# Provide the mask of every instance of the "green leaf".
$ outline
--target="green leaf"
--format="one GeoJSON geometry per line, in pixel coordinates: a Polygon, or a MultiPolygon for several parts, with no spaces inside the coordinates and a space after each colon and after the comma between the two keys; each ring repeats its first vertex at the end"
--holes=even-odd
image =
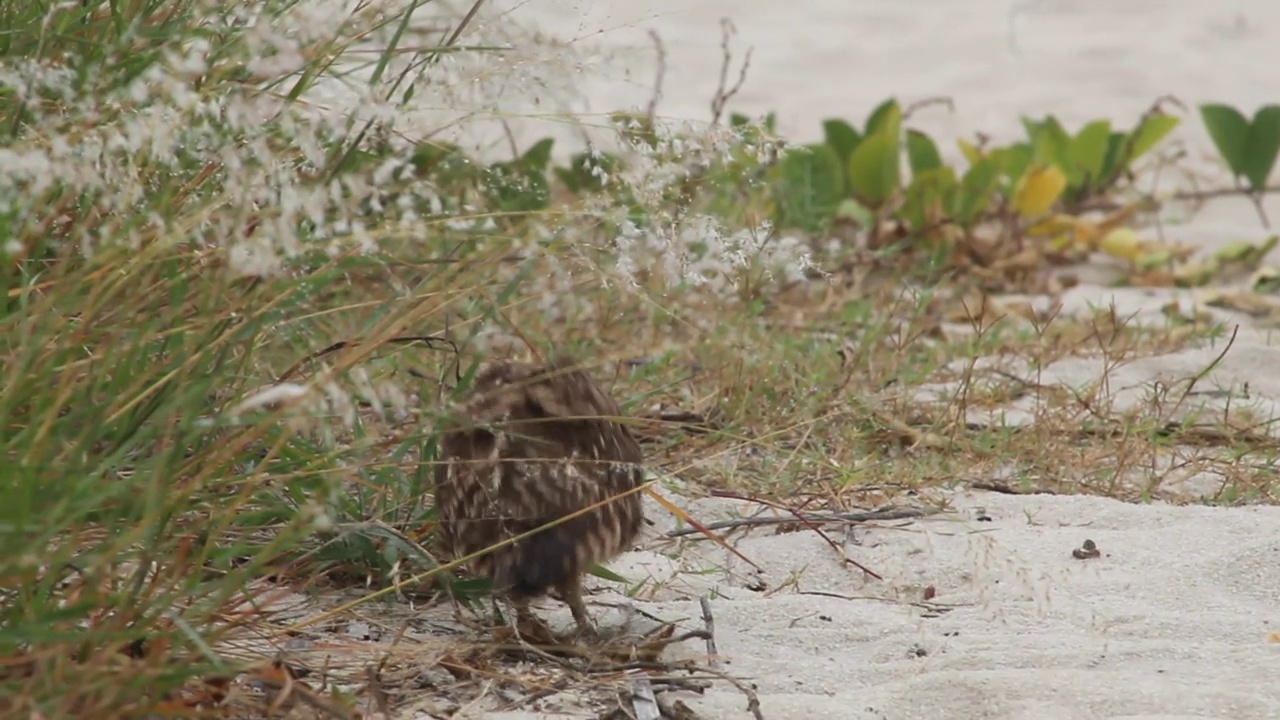
{"type": "Polygon", "coordinates": [[[599,565],[594,565],[587,573],[602,579],[622,584],[626,584],[629,582],[626,578],[603,566],[599,565]]]}
{"type": "Polygon", "coordinates": [[[1128,157],[1123,160],[1125,165],[1135,161],[1151,149],[1178,126],[1180,119],[1175,116],[1163,113],[1151,113],[1143,118],[1139,125],[1130,133],[1131,143],[1128,157]]]}
{"type": "Polygon", "coordinates": [[[864,131],[864,137],[876,134],[891,128],[895,136],[901,127],[902,111],[895,98],[890,98],[879,105],[869,116],[864,131]]]}
{"type": "Polygon", "coordinates": [[[1074,184],[1079,181],[1079,170],[1074,169],[1071,163],[1071,137],[1053,115],[1048,115],[1040,122],[1024,119],[1023,123],[1027,130],[1032,148],[1032,161],[1046,165],[1056,165],[1068,174],[1068,181],[1074,184]]]}
{"type": "Polygon", "coordinates": [[[904,192],[903,202],[900,213],[913,233],[920,233],[936,220],[935,215],[944,215],[953,205],[958,184],[954,170],[946,165],[917,172],[904,192]]]}
{"type": "Polygon", "coordinates": [[[544,138],[532,146],[521,156],[519,163],[524,170],[544,173],[550,161],[552,148],[555,140],[551,138],[544,138]]]}
{"type": "Polygon", "coordinates": [[[834,152],[839,162],[840,167],[841,187],[842,196],[847,196],[849,192],[850,182],[848,174],[848,162],[854,151],[862,141],[862,136],[852,125],[841,119],[832,118],[823,122],[824,136],[824,141],[834,152]]]}
{"type": "Polygon", "coordinates": [[[1241,173],[1248,181],[1252,190],[1259,192],[1265,189],[1268,179],[1280,153],[1280,106],[1270,105],[1258,109],[1255,114],[1249,131],[1247,145],[1244,153],[1241,173]]]}
{"type": "Polygon", "coordinates": [[[431,177],[444,186],[455,186],[474,181],[480,173],[480,168],[455,145],[424,142],[416,146],[410,159],[418,177],[431,177]]]}
{"type": "Polygon", "coordinates": [[[916,130],[908,130],[906,134],[906,141],[908,160],[913,176],[917,175],[942,166],[942,160],[936,145],[928,135],[916,130]]]}
{"type": "Polygon", "coordinates": [[[1033,161],[1034,151],[1028,143],[1017,143],[992,152],[991,156],[999,161],[1003,176],[1008,179],[1008,187],[1011,191],[1026,173],[1033,161]]]}
{"type": "Polygon", "coordinates": [[[851,198],[847,198],[841,201],[835,212],[835,218],[841,220],[850,220],[855,222],[862,227],[870,227],[875,221],[875,213],[851,198]]]}
{"type": "Polygon", "coordinates": [[[998,158],[989,156],[972,165],[961,178],[960,187],[955,196],[953,207],[953,214],[962,226],[969,227],[990,204],[993,195],[998,185],[1002,169],[998,158]]]}
{"type": "Polygon", "coordinates": [[[1128,145],[1130,141],[1130,136],[1122,132],[1112,132],[1108,138],[1107,147],[1100,173],[1100,181],[1097,187],[1108,187],[1127,165],[1123,160],[1124,153],[1128,151],[1128,145]]]}
{"type": "Polygon", "coordinates": [[[1048,165],[1057,165],[1067,171],[1070,167],[1072,139],[1055,118],[1051,115],[1039,122],[1022,119],[1028,134],[1033,152],[1033,161],[1048,165]]]}
{"type": "Polygon", "coordinates": [[[1220,104],[1205,104],[1200,106],[1201,117],[1211,138],[1221,157],[1235,176],[1239,177],[1245,174],[1246,156],[1249,140],[1249,123],[1241,113],[1234,108],[1220,104]]]}
{"type": "Polygon", "coordinates": [[[596,152],[583,152],[572,155],[568,167],[554,167],[554,173],[568,190],[576,194],[586,191],[597,192],[603,190],[605,182],[602,176],[611,176],[624,166],[621,158],[610,153],[596,152]]]}
{"type": "Polygon", "coordinates": [[[823,124],[825,142],[835,151],[838,158],[842,163],[846,163],[856,147],[860,144],[862,138],[858,131],[843,119],[827,119],[823,124]]]}
{"type": "Polygon", "coordinates": [[[1088,183],[1089,187],[1099,188],[1111,135],[1111,126],[1109,120],[1097,120],[1087,124],[1077,134],[1072,142],[1071,151],[1072,164],[1079,170],[1082,183],[1088,183]]]}
{"type": "Polygon", "coordinates": [[[984,156],[984,152],[980,150],[976,145],[962,138],[957,138],[956,143],[958,148],[969,164],[973,164],[977,162],[984,156]]]}
{"type": "Polygon", "coordinates": [[[848,173],[851,191],[855,198],[872,208],[879,208],[889,199],[898,187],[900,176],[898,137],[896,128],[885,128],[873,135],[866,136],[854,152],[848,163],[848,173]]]}
{"type": "Polygon", "coordinates": [[[787,151],[773,169],[771,185],[777,223],[781,227],[789,227],[811,232],[824,232],[841,200],[845,198],[843,169],[835,150],[828,144],[810,144],[787,151]]]}
{"type": "Polygon", "coordinates": [[[490,164],[482,184],[499,211],[509,213],[518,213],[538,211],[547,208],[550,196],[550,188],[546,173],[525,166],[522,159],[517,162],[501,162],[490,164]]]}
{"type": "Polygon", "coordinates": [[[1095,191],[1109,188],[1121,174],[1129,170],[1133,162],[1148,152],[1178,126],[1180,118],[1163,113],[1152,113],[1143,117],[1130,132],[1111,132],[1107,141],[1107,147],[1097,181],[1092,185],[1095,191]]]}

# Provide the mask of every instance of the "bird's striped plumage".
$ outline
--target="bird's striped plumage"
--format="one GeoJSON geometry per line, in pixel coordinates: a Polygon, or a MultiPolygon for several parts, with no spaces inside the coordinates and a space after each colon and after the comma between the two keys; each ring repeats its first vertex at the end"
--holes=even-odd
{"type": "Polygon", "coordinates": [[[478,369],[468,395],[452,414],[442,431],[440,461],[435,474],[435,498],[442,544],[457,559],[597,504],[603,505],[469,562],[470,573],[491,579],[495,591],[509,596],[524,613],[527,601],[555,588],[569,605],[578,624],[584,630],[590,626],[581,598],[581,575],[593,565],[607,561],[633,543],[643,520],[640,495],[632,491],[642,483],[642,450],[627,428],[612,419],[622,415],[619,406],[585,373],[566,361],[545,365],[505,362],[486,363],[478,369]]]}

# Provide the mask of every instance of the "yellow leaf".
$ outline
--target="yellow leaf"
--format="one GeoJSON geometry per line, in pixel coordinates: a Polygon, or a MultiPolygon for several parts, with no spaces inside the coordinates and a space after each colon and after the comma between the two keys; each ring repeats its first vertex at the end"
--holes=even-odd
{"type": "Polygon", "coordinates": [[[1036,165],[1029,168],[1017,184],[1012,201],[1013,208],[1025,218],[1037,218],[1046,214],[1066,187],[1066,179],[1064,173],[1056,166],[1045,167],[1036,165]]]}
{"type": "Polygon", "coordinates": [[[1091,249],[1097,247],[1101,238],[1104,234],[1104,228],[1098,224],[1082,221],[1076,226],[1076,233],[1075,237],[1077,242],[1091,249]]]}
{"type": "Polygon", "coordinates": [[[1101,240],[1098,245],[1099,250],[1112,256],[1132,261],[1136,259],[1143,251],[1143,244],[1135,231],[1126,227],[1121,227],[1108,232],[1101,240]]]}

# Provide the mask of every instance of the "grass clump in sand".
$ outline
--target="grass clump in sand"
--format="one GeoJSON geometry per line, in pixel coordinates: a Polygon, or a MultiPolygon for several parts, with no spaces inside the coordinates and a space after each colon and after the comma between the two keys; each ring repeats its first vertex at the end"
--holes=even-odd
{"type": "MultiPolygon", "coordinates": [[[[3,387],[0,391],[0,706],[6,714],[108,717],[164,712],[253,713],[273,704],[303,705],[336,716],[415,686],[425,668],[450,667],[450,682],[466,685],[455,642],[403,638],[412,616],[393,614],[448,581],[443,573],[380,597],[391,601],[365,616],[353,609],[369,592],[437,566],[429,536],[434,413],[481,352],[568,351],[590,360],[641,425],[654,466],[708,486],[814,506],[872,505],[923,488],[985,478],[1014,467],[1015,479],[1136,498],[1151,490],[1123,480],[1125,468],[1150,468],[1160,443],[1185,431],[1159,410],[1167,392],[1154,392],[1145,411],[1111,412],[1105,381],[1086,392],[1039,387],[1036,372],[1085,349],[1114,363],[1193,342],[1212,329],[1195,317],[1152,332],[1105,311],[1077,320],[994,297],[1048,264],[1011,262],[1023,232],[971,251],[982,234],[939,235],[960,250],[949,256],[928,242],[903,243],[897,183],[860,196],[842,191],[834,204],[802,195],[822,170],[790,161],[768,125],[737,116],[725,125],[680,134],[651,116],[618,115],[619,149],[554,160],[549,142],[534,143],[495,163],[396,123],[421,105],[446,105],[466,63],[498,73],[513,68],[494,48],[459,44],[467,14],[442,35],[421,33],[414,6],[356,2],[336,8],[278,0],[249,9],[210,2],[5,5],[0,50],[0,208],[3,387]],[[301,686],[295,665],[271,663],[287,646],[350,630],[354,617],[392,641],[331,651],[319,682],[301,686]],[[973,413],[1029,396],[1034,423],[1017,428],[977,422],[973,413]],[[818,206],[833,213],[802,231],[787,218],[818,206]],[[1062,475],[1062,467],[1105,468],[1098,476],[1062,475]]],[[[1237,498],[1267,496],[1258,464],[1228,440],[1237,498]]]]}
{"type": "Polygon", "coordinates": [[[370,138],[396,103],[388,97],[420,79],[449,47],[405,49],[409,9],[353,3],[336,11],[290,1],[256,4],[91,2],[6,4],[0,79],[3,316],[0,351],[4,359],[0,576],[0,696],[5,715],[103,717],[212,710],[234,693],[227,680],[270,653],[251,644],[283,636],[284,624],[264,635],[253,631],[274,594],[307,589],[306,578],[379,575],[421,548],[388,531],[375,543],[380,521],[422,522],[429,469],[400,461],[431,453],[422,431],[391,442],[366,427],[374,419],[394,429],[423,425],[408,391],[380,370],[348,372],[388,337],[445,325],[444,309],[477,287],[504,250],[436,229],[464,214],[431,212],[433,189],[415,180],[391,144],[370,138]],[[416,292],[364,293],[388,257],[366,252],[390,237],[417,237],[416,255],[451,260],[420,266],[416,292]],[[357,327],[362,343],[302,381],[261,392],[286,365],[327,340],[331,326],[357,327]],[[369,118],[326,112],[314,101],[319,84],[357,86],[369,118]],[[354,520],[370,532],[344,530],[354,520]]]}

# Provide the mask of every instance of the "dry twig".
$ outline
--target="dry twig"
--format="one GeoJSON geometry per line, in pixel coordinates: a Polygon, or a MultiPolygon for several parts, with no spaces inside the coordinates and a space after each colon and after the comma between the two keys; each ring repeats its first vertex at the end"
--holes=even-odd
{"type": "Polygon", "coordinates": [[[660,36],[657,31],[650,29],[649,35],[655,46],[657,57],[657,68],[654,89],[646,110],[646,118],[651,128],[655,124],[658,103],[662,100],[662,89],[666,72],[667,62],[666,50],[660,36]]]}
{"type": "Polygon", "coordinates": [[[653,689],[648,680],[639,675],[639,671],[633,671],[629,674],[638,676],[632,683],[631,702],[634,711],[636,720],[662,720],[663,713],[659,706],[653,689]]]}
{"type": "Polygon", "coordinates": [[[732,87],[728,86],[728,75],[732,62],[732,53],[729,46],[729,42],[736,29],[729,18],[722,18],[721,22],[722,30],[722,40],[721,44],[723,55],[719,83],[715,94],[711,102],[712,118],[711,125],[716,125],[721,118],[728,101],[738,93],[745,81],[750,64],[753,48],[749,47],[744,58],[737,80],[732,87]]]}
{"type": "MultiPolygon", "coordinates": [[[[936,511],[917,508],[891,508],[883,510],[842,513],[805,513],[804,518],[813,523],[831,523],[856,524],[872,521],[906,519],[924,517],[932,514],[936,511]]],[[[764,526],[786,524],[798,522],[795,517],[781,517],[773,516],[740,518],[718,521],[703,525],[705,529],[713,531],[743,527],[764,526]]],[[[667,537],[680,537],[702,532],[695,528],[681,528],[667,532],[667,537]]]]}
{"type": "Polygon", "coordinates": [[[721,668],[714,633],[714,620],[709,599],[705,597],[699,599],[706,633],[706,644],[710,666],[717,669],[721,668]]]}

